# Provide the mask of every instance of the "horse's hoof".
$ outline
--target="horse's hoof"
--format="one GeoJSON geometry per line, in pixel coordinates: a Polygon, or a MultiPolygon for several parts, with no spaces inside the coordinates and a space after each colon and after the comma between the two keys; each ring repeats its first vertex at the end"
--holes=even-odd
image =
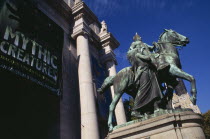
{"type": "Polygon", "coordinates": [[[143,115],[139,114],[141,113],[137,111],[132,111],[131,113],[131,117],[132,116],[139,118],[143,118],[143,115]]]}
{"type": "Polygon", "coordinates": [[[113,130],[113,126],[111,124],[109,127],[109,132],[112,132],[113,130]]]}
{"type": "Polygon", "coordinates": [[[109,132],[112,132],[113,131],[113,127],[111,128],[109,128],[109,132]]]}

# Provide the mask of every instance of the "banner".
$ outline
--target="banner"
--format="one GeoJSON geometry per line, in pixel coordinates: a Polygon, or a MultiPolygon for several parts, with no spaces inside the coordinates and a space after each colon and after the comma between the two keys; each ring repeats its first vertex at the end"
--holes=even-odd
{"type": "Polygon", "coordinates": [[[61,59],[63,43],[63,30],[56,24],[39,10],[36,8],[36,4],[29,0],[1,0],[0,5],[0,68],[11,72],[38,84],[50,90],[54,93],[58,95],[60,94],[61,68],[61,59]]]}

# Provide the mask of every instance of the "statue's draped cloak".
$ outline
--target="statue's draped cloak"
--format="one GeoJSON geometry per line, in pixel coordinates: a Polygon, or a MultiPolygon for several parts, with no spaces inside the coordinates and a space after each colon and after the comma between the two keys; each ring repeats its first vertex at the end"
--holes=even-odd
{"type": "Polygon", "coordinates": [[[142,71],[141,72],[140,70],[141,74],[135,84],[137,85],[137,93],[135,98],[133,110],[141,109],[142,108],[153,102],[158,100],[162,98],[163,96],[161,91],[159,87],[159,86],[155,73],[147,67],[144,67],[142,71]]]}
{"type": "Polygon", "coordinates": [[[143,55],[149,55],[150,53],[146,45],[146,44],[143,43],[139,41],[135,41],[137,42],[132,43],[130,48],[127,54],[127,57],[130,62],[132,66],[132,69],[134,73],[135,78],[133,87],[135,87],[135,92],[137,93],[134,101],[134,105],[133,110],[137,110],[147,106],[149,104],[150,106],[152,102],[162,98],[164,96],[163,95],[160,89],[159,84],[157,80],[155,72],[151,69],[149,61],[137,58],[135,55],[138,53],[142,54],[143,55]]]}

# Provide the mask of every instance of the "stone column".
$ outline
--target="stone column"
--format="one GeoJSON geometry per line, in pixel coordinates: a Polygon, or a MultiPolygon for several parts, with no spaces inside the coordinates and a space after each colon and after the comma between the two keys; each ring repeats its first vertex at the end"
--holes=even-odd
{"type": "Polygon", "coordinates": [[[91,68],[90,57],[88,41],[88,35],[86,34],[81,34],[83,35],[79,35],[76,40],[77,42],[77,55],[79,60],[78,73],[79,79],[80,97],[81,117],[82,139],[89,139],[91,136],[91,139],[99,139],[98,125],[96,109],[95,103],[95,99],[93,87],[92,74],[91,68]]]}
{"type": "MultiPolygon", "coordinates": [[[[106,64],[107,71],[109,72],[109,76],[113,76],[117,74],[115,65],[117,62],[113,50],[119,46],[119,42],[116,40],[112,34],[107,32],[107,27],[104,21],[102,23],[102,28],[99,35],[100,37],[103,49],[103,54],[101,58],[102,62],[105,64],[106,64]]],[[[123,99],[120,99],[115,109],[115,114],[117,122],[118,125],[126,123],[126,118],[125,114],[124,107],[122,100],[123,99]]],[[[112,98],[114,98],[114,90],[113,86],[109,89],[111,89],[112,98]]]]}
{"type": "MultiPolygon", "coordinates": [[[[125,114],[124,107],[123,103],[122,98],[121,98],[118,103],[116,107],[115,112],[117,123],[119,125],[126,123],[126,118],[125,114]]],[[[117,74],[116,71],[115,63],[112,59],[112,61],[107,61],[106,64],[107,69],[109,73],[109,76],[113,76],[117,74]]],[[[114,97],[114,87],[112,86],[111,86],[110,90],[111,88],[112,100],[114,97]]]]}
{"type": "Polygon", "coordinates": [[[89,26],[92,22],[96,20],[95,17],[90,10],[85,4],[84,2],[81,2],[75,1],[78,2],[72,9],[72,14],[74,15],[75,25],[74,23],[72,38],[76,40],[77,53],[78,63],[78,76],[79,80],[80,100],[81,122],[81,139],[98,139],[101,137],[99,136],[98,123],[96,105],[95,96],[93,86],[93,81],[91,67],[91,60],[89,46],[89,40],[92,40],[92,36],[90,27],[89,26]]]}

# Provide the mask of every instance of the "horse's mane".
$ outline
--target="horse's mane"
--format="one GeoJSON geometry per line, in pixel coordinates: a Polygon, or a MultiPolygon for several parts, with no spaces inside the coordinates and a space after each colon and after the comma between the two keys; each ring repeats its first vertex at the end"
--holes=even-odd
{"type": "Polygon", "coordinates": [[[157,41],[160,41],[162,37],[165,33],[167,31],[165,31],[159,36],[159,40],[157,41]]]}

